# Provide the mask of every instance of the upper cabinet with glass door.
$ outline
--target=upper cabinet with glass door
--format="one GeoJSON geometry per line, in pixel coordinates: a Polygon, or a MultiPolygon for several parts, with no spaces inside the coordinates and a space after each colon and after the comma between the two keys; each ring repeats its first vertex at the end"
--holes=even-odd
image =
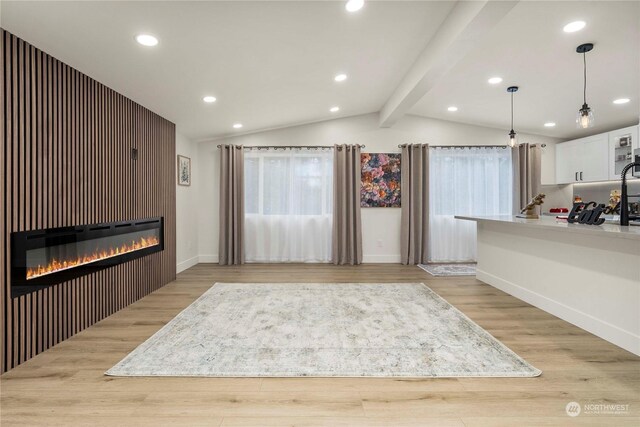
{"type": "MultiPolygon", "coordinates": [[[[609,180],[619,180],[621,172],[625,165],[632,162],[634,149],[640,148],[639,137],[639,126],[637,125],[609,132],[609,180]]],[[[627,178],[632,178],[631,173],[629,173],[627,178]]]]}

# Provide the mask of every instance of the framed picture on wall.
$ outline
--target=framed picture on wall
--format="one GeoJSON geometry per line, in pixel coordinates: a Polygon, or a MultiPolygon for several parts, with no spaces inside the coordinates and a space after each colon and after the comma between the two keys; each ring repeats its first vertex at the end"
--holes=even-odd
{"type": "Polygon", "coordinates": [[[190,186],[191,182],[191,158],[179,155],[177,157],[177,167],[178,181],[178,185],[186,186],[190,186]]]}
{"type": "Polygon", "coordinates": [[[401,179],[401,153],[361,153],[361,207],[401,207],[400,185],[401,179]]]}

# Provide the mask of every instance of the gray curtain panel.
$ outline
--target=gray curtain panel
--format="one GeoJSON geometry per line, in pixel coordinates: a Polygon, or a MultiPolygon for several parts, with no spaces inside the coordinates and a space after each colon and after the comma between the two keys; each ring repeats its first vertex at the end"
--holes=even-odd
{"type": "MultiPolygon", "coordinates": [[[[525,143],[511,149],[512,150],[513,188],[513,207],[514,213],[519,213],[522,208],[527,205],[532,198],[541,192],[541,147],[538,145],[533,145],[525,143]]],[[[538,214],[541,208],[538,206],[536,209],[538,214]]]]}
{"type": "Polygon", "coordinates": [[[362,263],[362,241],[360,195],[361,165],[360,154],[361,150],[358,145],[343,145],[334,145],[333,178],[333,203],[332,260],[333,264],[340,265],[346,264],[355,265],[362,263]]]}
{"type": "Polygon", "coordinates": [[[226,145],[220,145],[220,191],[219,214],[219,265],[231,265],[244,264],[245,260],[244,251],[244,151],[242,146],[226,145]]]}
{"type": "Polygon", "coordinates": [[[401,177],[402,216],[401,225],[401,264],[416,264],[427,263],[429,238],[429,146],[425,144],[408,144],[402,148],[401,168],[402,166],[401,177]]]}

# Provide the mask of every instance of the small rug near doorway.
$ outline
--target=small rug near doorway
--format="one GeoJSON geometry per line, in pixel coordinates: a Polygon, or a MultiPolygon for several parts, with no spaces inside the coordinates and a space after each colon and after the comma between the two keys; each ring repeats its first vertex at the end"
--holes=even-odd
{"type": "Polygon", "coordinates": [[[113,376],[310,377],[532,377],[541,373],[423,284],[348,284],[334,283],[300,284],[270,283],[217,283],[155,334],[106,373],[113,376]]]}
{"type": "Polygon", "coordinates": [[[418,267],[419,267],[428,273],[434,276],[476,276],[476,263],[457,263],[455,264],[419,264],[418,267]]]}

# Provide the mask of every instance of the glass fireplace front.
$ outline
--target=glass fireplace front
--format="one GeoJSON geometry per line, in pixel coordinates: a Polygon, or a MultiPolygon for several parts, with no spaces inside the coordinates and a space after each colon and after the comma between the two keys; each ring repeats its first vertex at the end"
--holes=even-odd
{"type": "Polygon", "coordinates": [[[163,250],[163,218],[151,218],[142,220],[109,223],[12,233],[12,294],[19,295],[46,286],[58,283],[136,258],[163,250]]]}

